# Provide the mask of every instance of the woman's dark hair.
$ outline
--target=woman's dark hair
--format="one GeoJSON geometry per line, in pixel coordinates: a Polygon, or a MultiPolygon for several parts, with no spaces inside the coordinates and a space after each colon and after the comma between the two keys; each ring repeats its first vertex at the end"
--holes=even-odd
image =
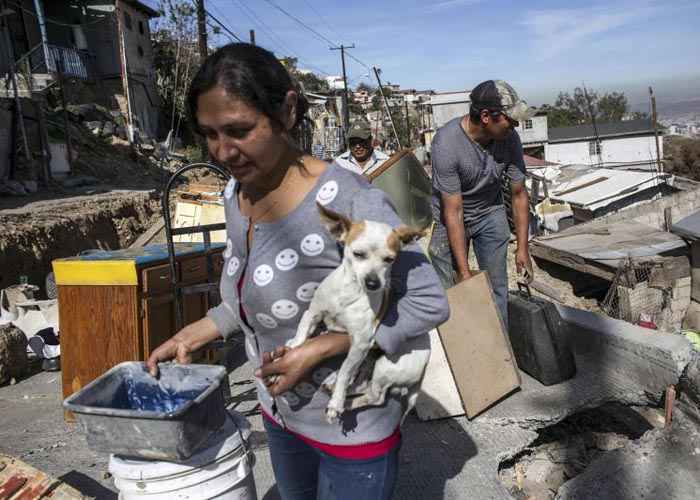
{"type": "Polygon", "coordinates": [[[206,59],[192,80],[187,97],[187,106],[192,120],[196,124],[197,101],[199,96],[219,85],[230,95],[241,99],[267,116],[274,122],[280,124],[280,113],[288,90],[296,90],[298,97],[295,127],[302,123],[308,108],[308,103],[289,73],[273,53],[260,47],[245,43],[232,43],[220,48],[206,59]]]}

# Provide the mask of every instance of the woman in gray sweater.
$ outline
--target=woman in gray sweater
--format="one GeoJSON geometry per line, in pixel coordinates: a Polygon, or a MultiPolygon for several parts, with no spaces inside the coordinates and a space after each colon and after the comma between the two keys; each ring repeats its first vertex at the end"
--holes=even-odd
{"type": "MultiPolygon", "coordinates": [[[[384,193],[370,186],[365,179],[334,164],[328,164],[300,152],[291,137],[307,111],[307,104],[274,54],[250,44],[230,44],[208,57],[195,77],[188,94],[188,105],[213,159],[233,175],[224,192],[227,238],[221,286],[222,303],[209,311],[206,317],[184,328],[152,353],[147,363],[154,374],[157,361],[172,359],[185,363],[190,361],[190,354],[212,340],[243,330],[248,358],[257,369],[257,385],[277,485],[283,499],[385,499],[391,496],[397,472],[400,435],[401,401],[391,396],[384,405],[345,413],[338,424],[328,424],[323,416],[329,397],[320,387],[322,381],[340,366],[351,341],[346,334],[329,333],[314,337],[295,350],[282,347],[293,336],[318,284],[340,264],[342,250],[321,224],[316,207],[317,202],[357,220],[378,220],[396,227],[402,223],[384,193]],[[274,362],[275,381],[266,385],[260,373],[270,371],[273,351],[279,359],[274,362]]],[[[429,346],[427,332],[448,318],[448,307],[442,286],[419,246],[407,245],[393,265],[391,304],[376,333],[376,344],[389,355],[429,346]]]]}

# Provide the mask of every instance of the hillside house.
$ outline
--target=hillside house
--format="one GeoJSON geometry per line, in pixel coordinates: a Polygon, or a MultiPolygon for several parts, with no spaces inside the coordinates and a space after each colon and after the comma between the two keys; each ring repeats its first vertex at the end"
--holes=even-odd
{"type": "Polygon", "coordinates": [[[9,27],[11,46],[0,51],[0,75],[9,72],[8,49],[12,50],[17,67],[24,73],[32,73],[31,83],[35,92],[44,90],[55,84],[60,73],[65,77],[68,100],[71,104],[97,103],[114,110],[119,109],[126,116],[131,118],[131,125],[142,133],[155,138],[158,132],[158,113],[160,105],[155,83],[149,21],[160,14],[156,11],[138,0],[15,0],[9,4],[6,17],[9,27]]]}
{"type": "MultiPolygon", "coordinates": [[[[654,127],[650,120],[644,119],[597,124],[597,134],[592,124],[553,128],[548,129],[548,139],[545,145],[545,160],[561,164],[600,165],[651,164],[657,162],[657,154],[654,127]]],[[[659,147],[660,157],[663,158],[663,141],[659,139],[659,147]]]]}

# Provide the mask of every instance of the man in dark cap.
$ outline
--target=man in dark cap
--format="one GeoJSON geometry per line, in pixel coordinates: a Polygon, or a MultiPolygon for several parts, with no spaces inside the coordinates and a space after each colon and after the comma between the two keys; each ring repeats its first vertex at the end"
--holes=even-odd
{"type": "Polygon", "coordinates": [[[360,122],[352,125],[348,133],[349,151],[344,152],[336,158],[336,162],[343,167],[359,174],[365,174],[369,173],[386,161],[389,157],[379,150],[375,150],[372,144],[372,138],[371,129],[368,123],[360,122]]]}
{"type": "Polygon", "coordinates": [[[520,138],[514,129],[520,120],[529,119],[534,113],[509,84],[501,80],[487,80],[471,90],[469,115],[451,120],[438,130],[432,142],[433,194],[433,215],[436,225],[430,245],[432,262],[446,288],[473,275],[468,266],[469,243],[472,243],[480,269],[488,271],[501,317],[507,326],[507,250],[510,237],[510,231],[502,195],[503,177],[509,178],[512,197],[513,217],[517,242],[515,257],[517,270],[532,279],[532,265],[528,247],[528,196],[525,186],[525,166],[520,138]]]}

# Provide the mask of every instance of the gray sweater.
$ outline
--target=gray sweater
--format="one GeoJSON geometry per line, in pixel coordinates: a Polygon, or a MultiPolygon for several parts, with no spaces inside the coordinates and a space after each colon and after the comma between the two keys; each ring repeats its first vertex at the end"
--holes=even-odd
{"type": "MultiPolygon", "coordinates": [[[[317,184],[295,210],[279,221],[255,224],[250,255],[246,249],[246,235],[250,220],[239,211],[236,182],[232,179],[224,191],[224,202],[228,237],[221,283],[222,303],[207,313],[224,337],[238,330],[244,331],[247,357],[256,368],[261,365],[261,353],[273,350],[294,336],[302,314],[307,308],[319,283],[342,262],[342,249],[321,224],[316,205],[317,201],[337,212],[348,215],[351,219],[381,221],[396,227],[402,223],[384,192],[371,186],[364,178],[332,163],[320,177],[317,184]],[[245,313],[245,320],[240,317],[239,304],[245,313]],[[240,297],[238,283],[243,275],[240,297]]],[[[391,396],[383,406],[345,413],[340,424],[329,425],[325,420],[325,408],[330,397],[318,387],[328,374],[338,369],[344,357],[338,356],[318,364],[306,380],[276,399],[277,414],[273,411],[273,400],[262,383],[256,379],[259,398],[264,411],[290,430],[325,444],[352,445],[379,441],[394,433],[401,416],[401,402],[391,396]]],[[[392,268],[392,295],[389,309],[376,333],[376,342],[386,353],[397,354],[410,351],[414,347],[429,348],[427,332],[447,319],[449,312],[445,293],[433,269],[417,244],[404,247],[392,268]]]]}

